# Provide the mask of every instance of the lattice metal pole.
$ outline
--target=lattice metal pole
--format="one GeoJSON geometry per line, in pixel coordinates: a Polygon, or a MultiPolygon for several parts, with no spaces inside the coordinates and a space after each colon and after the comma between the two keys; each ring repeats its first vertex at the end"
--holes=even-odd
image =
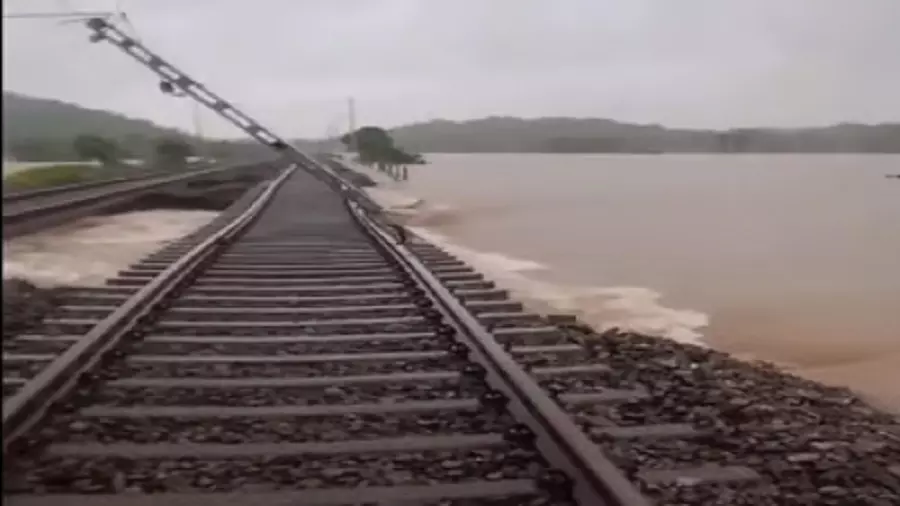
{"type": "Polygon", "coordinates": [[[91,42],[106,41],[114,45],[162,78],[160,87],[163,92],[173,94],[177,91],[196,100],[228,121],[258,141],[307,168],[324,169],[315,160],[286,142],[280,137],[195,80],[190,77],[103,18],[90,18],[85,25],[94,32],[91,36],[91,42]]]}

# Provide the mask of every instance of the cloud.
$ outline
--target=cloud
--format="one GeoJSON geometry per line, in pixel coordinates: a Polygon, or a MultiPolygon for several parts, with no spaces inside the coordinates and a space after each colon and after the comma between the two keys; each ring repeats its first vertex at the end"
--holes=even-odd
{"type": "MultiPolygon", "coordinates": [[[[394,125],[438,117],[461,119],[495,114],[527,116],[560,115],[612,117],[621,120],[698,127],[770,125],[791,126],[852,121],[900,121],[900,4],[897,0],[583,0],[455,0],[451,2],[417,0],[122,0],[138,36],[153,50],[280,133],[289,136],[322,136],[329,129],[346,127],[346,97],[355,96],[361,122],[394,125]]],[[[84,26],[46,21],[4,19],[4,88],[118,111],[189,129],[191,121],[190,105],[158,93],[153,74],[107,44],[89,44],[84,26]]],[[[112,10],[116,3],[110,0],[5,0],[4,12],[62,9],[112,10]]],[[[226,124],[208,112],[202,116],[205,132],[219,136],[238,135],[226,124]]]]}

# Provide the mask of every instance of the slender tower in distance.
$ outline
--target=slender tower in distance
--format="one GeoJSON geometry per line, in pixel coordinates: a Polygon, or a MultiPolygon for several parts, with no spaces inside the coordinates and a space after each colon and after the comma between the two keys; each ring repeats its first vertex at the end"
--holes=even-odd
{"type": "Polygon", "coordinates": [[[350,141],[348,148],[352,157],[354,153],[358,153],[358,149],[356,143],[356,138],[355,134],[356,130],[356,122],[355,101],[351,96],[348,100],[348,117],[350,141]]]}
{"type": "Polygon", "coordinates": [[[206,162],[204,145],[204,141],[201,120],[199,103],[195,101],[191,101],[191,113],[194,132],[195,144],[195,155],[199,161],[206,162]]]}

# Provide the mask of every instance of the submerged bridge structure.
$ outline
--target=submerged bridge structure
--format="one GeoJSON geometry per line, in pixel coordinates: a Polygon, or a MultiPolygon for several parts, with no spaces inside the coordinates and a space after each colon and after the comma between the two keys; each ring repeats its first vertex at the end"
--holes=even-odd
{"type": "MultiPolygon", "coordinates": [[[[41,327],[4,341],[3,384],[4,502],[11,506],[248,506],[367,505],[570,506],[888,504],[900,493],[897,462],[881,459],[867,463],[862,476],[856,463],[845,462],[848,479],[875,479],[880,502],[839,503],[833,490],[796,491],[797,473],[814,471],[817,461],[797,448],[760,440],[758,454],[737,453],[734,438],[738,426],[753,421],[712,417],[699,400],[665,396],[700,371],[676,373],[654,385],[632,380],[630,364],[596,346],[590,332],[576,331],[570,320],[534,315],[461,260],[411,234],[401,238],[379,218],[379,208],[346,178],[339,162],[304,155],[104,20],[89,21],[95,40],[111,42],[165,78],[166,82],[201,101],[283,156],[273,176],[244,195],[204,231],[171,244],[119,273],[102,288],[73,288],[41,327]],[[787,462],[781,475],[759,471],[765,458],[787,462]]],[[[769,427],[773,440],[789,427],[769,427]]]]}

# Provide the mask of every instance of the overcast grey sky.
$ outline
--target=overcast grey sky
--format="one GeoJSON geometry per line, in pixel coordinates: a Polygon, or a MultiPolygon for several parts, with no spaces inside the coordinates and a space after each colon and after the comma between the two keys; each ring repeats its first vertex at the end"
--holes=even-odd
{"type": "MultiPolygon", "coordinates": [[[[346,96],[356,97],[359,122],[390,126],[435,118],[464,119],[491,115],[607,117],[620,120],[692,127],[791,126],[854,121],[900,121],[900,0],[119,0],[141,38],[153,50],[282,135],[315,137],[346,127],[346,96]]],[[[159,94],[153,74],[108,44],[88,44],[88,31],[78,24],[4,19],[3,28],[3,89],[113,110],[184,128],[191,126],[190,104],[159,94]]],[[[113,10],[116,0],[3,0],[4,13],[68,9],[113,10]]],[[[206,112],[202,123],[208,135],[235,136],[235,130],[206,112]]]]}

